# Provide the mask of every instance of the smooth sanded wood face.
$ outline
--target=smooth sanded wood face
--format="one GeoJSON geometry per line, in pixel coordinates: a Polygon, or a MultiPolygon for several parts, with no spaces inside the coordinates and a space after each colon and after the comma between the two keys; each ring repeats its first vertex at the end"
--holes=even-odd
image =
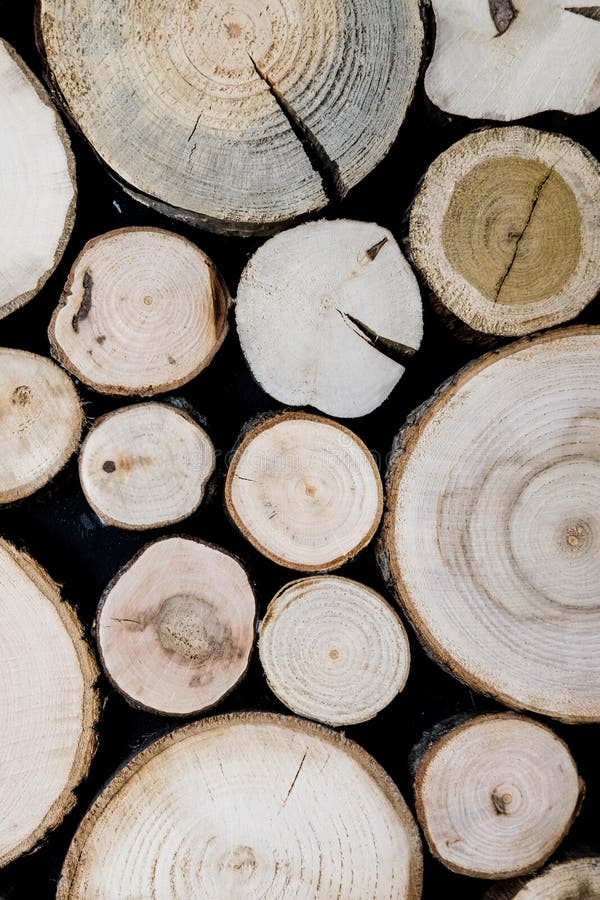
{"type": "Polygon", "coordinates": [[[334,417],[357,417],[369,413],[388,397],[420,343],[423,329],[421,299],[417,282],[391,233],[377,224],[346,220],[314,222],[299,226],[267,241],[252,257],[241,277],[236,300],[236,322],[241,346],[254,377],[267,392],[280,401],[295,406],[310,405],[334,417]]]}
{"type": "Polygon", "coordinates": [[[98,672],[74,613],[61,599],[58,588],[40,567],[5,541],[0,539],[0,682],[2,693],[0,708],[0,804],[0,865],[4,865],[34,847],[50,829],[58,825],[75,803],[74,790],[87,773],[96,742],[94,729],[98,713],[97,697],[94,687],[98,672]]]}
{"type": "Polygon", "coordinates": [[[98,900],[109,897],[159,897],[238,898],[242,900],[282,897],[360,900],[417,900],[421,895],[421,857],[419,837],[410,812],[394,784],[368,754],[339,734],[298,719],[257,713],[207,719],[178,730],[151,745],[116,775],[87,813],[67,856],[57,894],[58,900],[98,900]]]}
{"type": "Polygon", "coordinates": [[[201,503],[207,482],[215,468],[215,450],[206,432],[184,411],[169,405],[157,403],[145,403],[121,409],[98,420],[84,441],[79,460],[80,481],[87,500],[104,523],[132,529],[145,529],[181,521],[193,513],[201,503]]]}
{"type": "Polygon", "coordinates": [[[410,220],[410,248],[414,261],[436,296],[437,304],[477,331],[501,335],[518,335],[554,325],[575,317],[595,296],[600,286],[600,233],[596,223],[600,191],[600,166],[586,149],[565,137],[520,127],[484,130],[466,136],[432,163],[414,201],[410,220]]]}
{"type": "Polygon", "coordinates": [[[219,549],[190,538],[174,537],[160,540],[148,546],[123,569],[102,597],[97,618],[97,635],[102,662],[112,682],[134,704],[165,714],[184,715],[198,712],[214,705],[236,685],[246,671],[254,639],[255,598],[246,573],[237,560],[219,549]]]}
{"type": "Polygon", "coordinates": [[[302,413],[286,413],[270,418],[250,428],[237,450],[228,470],[225,492],[227,508],[235,523],[247,539],[265,555],[281,565],[304,571],[324,571],[338,567],[361,550],[373,537],[382,513],[382,485],[373,458],[366,447],[352,432],[333,421],[302,413]]]}
{"type": "Polygon", "coordinates": [[[354,186],[384,157],[395,138],[413,92],[420,62],[423,31],[418,5],[411,0],[243,0],[194,2],[166,0],[149,4],[143,0],[39,0],[39,19],[41,38],[52,72],[69,112],[105,162],[148,203],[158,202],[161,210],[219,230],[245,232],[273,229],[285,221],[316,211],[354,186]]]}
{"type": "Polygon", "coordinates": [[[520,880],[495,887],[486,892],[484,900],[596,900],[600,895],[600,857],[583,857],[555,864],[526,882],[520,880]]]}
{"type": "Polygon", "coordinates": [[[584,2],[566,2],[562,0],[432,0],[436,29],[434,53],[425,77],[425,89],[432,102],[449,113],[477,119],[515,120],[547,110],[559,110],[574,114],[589,113],[600,106],[600,19],[597,6],[584,2]]]}
{"type": "Polygon", "coordinates": [[[566,834],[577,812],[583,788],[574,762],[565,744],[549,729],[532,720],[510,714],[494,714],[478,717],[454,728],[434,743],[421,762],[416,774],[415,791],[418,817],[432,852],[447,867],[459,873],[486,878],[506,878],[535,870],[552,854],[566,834]]]}
{"type": "Polygon", "coordinates": [[[69,377],[55,364],[44,357],[11,348],[0,348],[0,503],[8,503],[30,495],[51,480],[65,464],[78,445],[82,429],[83,413],[77,393],[69,377]]]}
{"type": "Polygon", "coordinates": [[[88,242],[73,265],[59,305],[53,315],[49,330],[52,352],[65,367],[89,386],[102,393],[150,395],[170,390],[188,382],[207,366],[222,343],[227,332],[228,291],[212,262],[196,245],[176,234],[158,229],[132,227],[109,232],[88,242]]]}
{"type": "Polygon", "coordinates": [[[444,664],[467,683],[508,703],[574,722],[600,720],[600,652],[595,636],[600,623],[600,458],[600,329],[584,326],[552,332],[530,341],[513,344],[470,365],[438,393],[399,436],[389,475],[388,513],[383,533],[383,568],[424,641],[444,664]]]}
{"type": "Polygon", "coordinates": [[[76,194],[74,161],[68,137],[56,112],[42,86],[11,47],[0,38],[0,193],[2,200],[0,215],[0,319],[33,298],[59,262],[72,229],[75,211],[76,194]]]}
{"type": "Polygon", "coordinates": [[[260,629],[259,652],[269,685],[274,692],[293,712],[336,726],[368,721],[389,704],[405,685],[410,665],[410,652],[406,632],[398,617],[382,597],[369,588],[347,578],[327,575],[302,579],[284,586],[271,601],[260,629]]]}

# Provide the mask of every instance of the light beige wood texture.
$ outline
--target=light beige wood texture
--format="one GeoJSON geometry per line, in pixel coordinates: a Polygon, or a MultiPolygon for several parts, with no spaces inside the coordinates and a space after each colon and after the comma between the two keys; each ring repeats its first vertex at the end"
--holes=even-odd
{"type": "Polygon", "coordinates": [[[600,618],[600,328],[580,326],[554,331],[509,345],[470,364],[411,416],[397,438],[388,477],[387,513],[382,534],[381,566],[422,639],[442,663],[468,684],[509,704],[570,721],[600,720],[600,646],[596,639],[600,618]]]}
{"type": "Polygon", "coordinates": [[[295,713],[335,726],[353,724],[369,720],[389,704],[405,685],[410,665],[410,651],[406,632],[399,618],[384,599],[372,589],[347,578],[327,575],[301,579],[287,584],[274,597],[260,626],[259,654],[269,685],[280,700],[295,713]]]}
{"type": "Polygon", "coordinates": [[[83,421],[83,415],[80,400],[70,378],[51,360],[35,354],[11,348],[0,348],[0,471],[0,503],[8,503],[28,496],[49,482],[67,462],[79,444],[83,421]]]}
{"type": "Polygon", "coordinates": [[[600,895],[600,858],[588,856],[561,862],[547,868],[538,875],[527,881],[519,880],[495,886],[485,893],[485,900],[596,900],[600,895]]]}
{"type": "Polygon", "coordinates": [[[303,571],[325,571],[339,567],[369,543],[379,524],[383,503],[381,480],[373,458],[364,443],[349,430],[334,421],[308,414],[286,412],[249,425],[229,466],[225,488],[226,507],[234,522],[246,538],[264,555],[281,565],[303,571]]]}
{"type": "Polygon", "coordinates": [[[166,404],[153,402],[124,407],[97,420],[83,443],[79,459],[79,472],[81,485],[87,500],[104,523],[130,529],[148,529],[181,521],[193,513],[202,501],[207,483],[215,468],[215,450],[207,433],[182,409],[166,404]]]}
{"type": "Polygon", "coordinates": [[[256,900],[285,897],[320,900],[343,896],[344,900],[417,900],[421,895],[421,853],[418,832],[406,804],[392,781],[374,760],[357,745],[330,730],[296,718],[256,713],[240,714],[197,721],[151,744],[113,778],[85,816],[67,855],[57,893],[58,900],[102,900],[109,897],[139,897],[256,900]]]}
{"type": "Polygon", "coordinates": [[[0,681],[3,697],[0,707],[0,865],[5,865],[35,847],[58,824],[76,803],[74,791],[87,772],[96,746],[95,726],[100,709],[95,688],[98,671],[75,613],[62,601],[58,587],[32,559],[0,538],[0,681]]]}
{"type": "Polygon", "coordinates": [[[416,0],[243,0],[196,2],[165,0],[149,4],[144,0],[39,0],[41,40],[64,105],[100,156],[140,199],[166,213],[218,230],[245,233],[275,229],[291,219],[316,211],[357,184],[385,156],[395,138],[413,93],[421,59],[423,28],[416,0]]]}
{"type": "Polygon", "coordinates": [[[597,7],[582,0],[496,0],[432,0],[436,28],[434,53],[425,77],[425,89],[432,102],[450,114],[479,119],[514,120],[546,110],[559,110],[575,114],[589,113],[600,106],[600,27],[597,7]]]}
{"type": "Polygon", "coordinates": [[[476,331],[494,335],[517,336],[574,319],[600,290],[600,165],[586,149],[564,136],[516,126],[478,131],[466,137],[441,154],[431,165],[418,192],[411,211],[409,240],[412,259],[433,292],[442,312],[450,312],[476,331]]]}
{"type": "Polygon", "coordinates": [[[97,637],[102,662],[112,683],[134,705],[170,715],[191,715],[213,706],[234,688],[246,672],[255,636],[255,597],[247,575],[236,559],[220,549],[191,538],[168,537],[146,546],[117,576],[102,596],[97,617],[97,637]]]}
{"type": "Polygon", "coordinates": [[[341,417],[361,417],[381,405],[401,378],[406,364],[419,347],[423,330],[421,298],[417,281],[391,233],[376,224],[347,220],[313,222],[293,228],[267,241],[252,257],[241,276],[235,306],[237,327],[242,349],[253,375],[266,392],[282,402],[295,406],[311,405],[325,413],[341,417]]]}
{"type": "Polygon", "coordinates": [[[9,44],[0,39],[0,193],[2,199],[0,211],[0,319],[25,304],[37,294],[60,260],[73,227],[76,202],[75,164],[69,138],[55,109],[41,84],[9,44]]]}
{"type": "Polygon", "coordinates": [[[415,778],[415,798],[418,818],[433,855],[452,871],[481,878],[500,879],[532,872],[545,862],[561,843],[578,812],[584,787],[568,748],[550,729],[530,719],[512,714],[491,714],[477,717],[455,727],[434,742],[420,762],[415,778]]]}
{"type": "Polygon", "coordinates": [[[168,391],[189,382],[208,365],[221,345],[227,332],[228,290],[211,260],[194,244],[179,235],[159,229],[131,227],[108,232],[88,242],[73,265],[63,294],[50,322],[49,335],[53,355],[73,374],[96,391],[109,394],[146,396],[168,391]]]}

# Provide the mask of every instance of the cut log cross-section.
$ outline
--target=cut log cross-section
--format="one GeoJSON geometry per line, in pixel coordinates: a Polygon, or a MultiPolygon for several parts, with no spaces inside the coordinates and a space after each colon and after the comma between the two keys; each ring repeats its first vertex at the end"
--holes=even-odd
{"type": "Polygon", "coordinates": [[[586,149],[563,136],[516,126],[475,132],[452,146],[430,166],[411,209],[409,241],[412,258],[434,294],[434,303],[465,338],[476,338],[479,331],[489,335],[516,336],[572,320],[600,290],[600,231],[597,211],[600,203],[600,165],[586,149]]]}
{"type": "Polygon", "coordinates": [[[231,517],[244,536],[264,555],[283,566],[313,572],[335,569],[354,556],[372,539],[380,520],[383,503],[383,489],[375,461],[362,441],[349,430],[334,421],[303,413],[284,413],[250,425],[240,443],[229,466],[225,488],[226,507],[231,517]]]}
{"type": "Polygon", "coordinates": [[[425,643],[445,666],[468,684],[509,704],[573,722],[600,721],[600,645],[596,639],[600,620],[600,327],[579,326],[547,333],[509,345],[470,364],[413,415],[396,440],[388,477],[388,507],[382,535],[381,568],[425,643]]]}
{"type": "Polygon", "coordinates": [[[87,774],[96,744],[95,729],[99,708],[95,685],[98,674],[94,659],[74,613],[62,600],[57,587],[36,563],[4,540],[0,540],[0,683],[2,687],[2,702],[0,706],[0,800],[0,866],[5,865],[41,842],[49,830],[57,826],[75,804],[74,791],[87,774]]]}
{"type": "Polygon", "coordinates": [[[329,729],[292,717],[250,713],[205,719],[176,730],[150,745],[115,775],[88,811],[68,852],[57,891],[57,900],[99,900],[103,898],[245,898],[307,897],[324,900],[335,897],[362,900],[417,900],[421,897],[422,861],[418,832],[410,812],[396,786],[375,761],[357,745],[329,729]]]}
{"type": "Polygon", "coordinates": [[[0,195],[2,199],[0,214],[0,319],[25,304],[37,294],[60,260],[73,227],[76,201],[75,166],[69,139],[56,111],[42,86],[11,47],[0,38],[0,195]]]}
{"type": "Polygon", "coordinates": [[[241,276],[236,299],[236,322],[242,349],[252,373],[264,390],[280,401],[295,406],[310,405],[327,414],[342,417],[358,417],[371,412],[389,396],[420,344],[423,330],[421,297],[416,279],[391,233],[377,224],[346,220],[313,222],[291,229],[267,241],[254,255],[241,276]]]}
{"type": "Polygon", "coordinates": [[[103,160],[140,199],[166,213],[218,230],[245,233],[275,230],[284,223],[316,211],[346,193],[381,161],[393,143],[413,94],[421,59],[423,30],[418,4],[411,0],[245,0],[155,3],[138,0],[77,0],[66,6],[62,0],[39,0],[39,33],[58,93],[66,109],[103,160]]]}
{"type": "Polygon", "coordinates": [[[529,873],[539,868],[561,843],[579,810],[583,789],[576,767],[567,747],[551,730],[535,721],[512,714],[490,714],[471,719],[450,729],[442,737],[436,737],[418,763],[415,784],[417,814],[432,853],[447,867],[458,873],[482,878],[501,879],[529,873]]]}
{"type": "Polygon", "coordinates": [[[234,688],[245,673],[254,641],[255,597],[246,573],[238,561],[224,551],[190,538],[169,537],[148,545],[117,576],[102,596],[97,617],[97,637],[102,662],[109,678],[132,704],[155,712],[173,715],[191,715],[213,706],[234,688]]]}
{"type": "Polygon", "coordinates": [[[549,866],[537,876],[528,880],[520,879],[490,888],[484,896],[484,900],[596,900],[600,895],[600,857],[583,856],[549,866]]]}
{"type": "Polygon", "coordinates": [[[229,294],[212,261],[194,244],[179,235],[159,229],[132,227],[109,232],[88,242],[73,265],[60,302],[53,315],[49,330],[52,353],[70,372],[96,391],[107,394],[148,396],[176,388],[190,381],[209,364],[226,336],[229,294]]]}

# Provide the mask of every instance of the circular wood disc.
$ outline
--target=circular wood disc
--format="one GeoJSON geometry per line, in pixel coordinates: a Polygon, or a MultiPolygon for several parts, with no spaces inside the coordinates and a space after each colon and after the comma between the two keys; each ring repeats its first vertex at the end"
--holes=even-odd
{"type": "Polygon", "coordinates": [[[58,900],[92,900],[109,897],[212,898],[344,898],[348,900],[417,900],[421,895],[421,852],[417,829],[406,804],[394,784],[374,760],[357,745],[330,730],[296,718],[250,713],[205,719],[175,731],[147,747],[113,778],[85,816],[67,855],[57,893],[58,900]]]}
{"type": "Polygon", "coordinates": [[[87,772],[96,746],[95,727],[99,711],[95,685],[98,674],[95,663],[75,614],[61,599],[59,589],[36,563],[4,540],[0,540],[0,681],[3,697],[0,707],[0,800],[0,867],[35,847],[51,829],[58,825],[76,802],[74,791],[87,772]]]}
{"type": "Polygon", "coordinates": [[[133,705],[169,715],[191,715],[213,706],[234,688],[246,672],[254,640],[255,597],[246,573],[238,561],[226,552],[192,538],[168,537],[147,546],[120,571],[101,598],[97,618],[97,637],[102,663],[112,683],[133,705]]]}
{"type": "Polygon", "coordinates": [[[508,703],[570,721],[600,720],[600,571],[600,328],[582,326],[553,332],[505,347],[470,364],[414,415],[398,437],[389,475],[388,512],[384,527],[382,565],[419,634],[444,665],[470,685],[508,703]]]}
{"type": "Polygon", "coordinates": [[[600,287],[600,230],[597,222],[600,199],[600,166],[588,151],[566,137],[520,127],[476,131],[448,149],[430,166],[413,205],[410,222],[410,245],[413,259],[441,305],[476,331],[499,335],[520,335],[564,322],[576,316],[597,293],[600,287]]]}
{"type": "Polygon", "coordinates": [[[400,380],[406,363],[419,347],[423,331],[421,298],[417,281],[391,233],[375,224],[346,220],[310,222],[270,239],[255,253],[242,274],[235,305],[237,327],[242,349],[253,375],[266,392],[282,402],[296,406],[310,405],[333,416],[354,417],[365,415],[381,404],[400,380]]]}
{"type": "Polygon", "coordinates": [[[282,413],[250,426],[238,447],[228,469],[225,491],[226,507],[234,522],[248,540],[264,555],[281,565],[303,571],[319,571],[337,568],[360,551],[372,539],[381,518],[383,503],[381,480],[373,458],[361,440],[349,430],[334,421],[303,413],[282,413]]]}
{"type": "Polygon", "coordinates": [[[505,878],[534,871],[553,853],[567,833],[578,811],[583,788],[575,764],[566,745],[549,729],[532,720],[510,714],[493,714],[476,717],[452,729],[430,747],[418,767],[415,783],[417,814],[432,854],[452,871],[481,878],[505,878]]]}
{"type": "Polygon", "coordinates": [[[75,164],[68,136],[42,85],[10,46],[0,39],[0,189],[2,200],[0,219],[0,319],[25,304],[37,294],[60,260],[73,227],[76,202],[75,164]]]}
{"type": "Polygon", "coordinates": [[[521,879],[491,888],[485,895],[485,900],[594,900],[600,896],[600,857],[582,857],[555,864],[549,867],[540,874],[527,881],[521,879]]]}
{"type": "Polygon", "coordinates": [[[353,724],[369,720],[390,703],[405,685],[410,665],[410,651],[406,632],[399,618],[382,597],[368,587],[343,577],[327,575],[301,579],[284,586],[272,600],[260,628],[259,653],[269,685],[280,700],[296,713],[336,726],[353,724]]]}
{"type": "Polygon", "coordinates": [[[215,468],[215,450],[206,432],[184,411],[169,405],[153,402],[126,407],[98,419],[83,443],[79,460],[80,481],[87,500],[104,523],[130,529],[147,529],[181,521],[191,515],[201,503],[207,483],[215,468]]]}
{"type": "Polygon", "coordinates": [[[221,345],[227,332],[228,291],[210,259],[195,245],[179,235],[159,229],[132,227],[108,232],[88,242],[74,263],[62,296],[50,322],[49,335],[53,355],[74,375],[98,392],[119,395],[151,395],[173,389],[190,381],[208,365],[221,345]]]}
{"type": "Polygon", "coordinates": [[[8,503],[30,495],[51,480],[66,463],[79,444],[83,420],[83,413],[78,395],[69,377],[49,359],[35,354],[10,348],[0,348],[0,404],[2,412],[0,416],[0,503],[8,503]]]}

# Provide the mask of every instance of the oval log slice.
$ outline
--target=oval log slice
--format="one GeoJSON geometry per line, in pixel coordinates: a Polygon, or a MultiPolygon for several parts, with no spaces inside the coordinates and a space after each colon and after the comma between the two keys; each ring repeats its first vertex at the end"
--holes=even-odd
{"type": "Polygon", "coordinates": [[[600,895],[600,857],[583,857],[557,863],[548,867],[539,874],[528,880],[519,879],[492,887],[484,896],[484,900],[596,900],[600,895]]]}

